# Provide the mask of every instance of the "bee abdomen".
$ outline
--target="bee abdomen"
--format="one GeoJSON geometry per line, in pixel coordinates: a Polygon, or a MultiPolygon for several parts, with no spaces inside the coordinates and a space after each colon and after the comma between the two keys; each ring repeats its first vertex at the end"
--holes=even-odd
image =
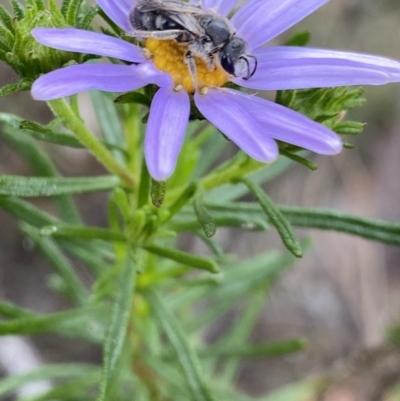
{"type": "Polygon", "coordinates": [[[162,14],[155,11],[149,11],[143,12],[135,8],[130,15],[130,22],[135,30],[146,31],[161,31],[174,29],[178,29],[179,27],[177,24],[162,14]]]}

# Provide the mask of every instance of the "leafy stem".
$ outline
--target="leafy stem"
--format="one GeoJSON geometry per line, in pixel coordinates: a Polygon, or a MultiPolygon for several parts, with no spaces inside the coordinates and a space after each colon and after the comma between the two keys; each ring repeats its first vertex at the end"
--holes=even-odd
{"type": "Polygon", "coordinates": [[[56,99],[48,102],[49,106],[57,117],[61,119],[64,125],[72,131],[80,142],[89,150],[106,169],[117,176],[129,187],[134,187],[135,183],[134,177],[131,174],[126,168],[116,161],[112,155],[107,149],[89,130],[84,123],[74,112],[68,104],[65,99],[56,99]]]}

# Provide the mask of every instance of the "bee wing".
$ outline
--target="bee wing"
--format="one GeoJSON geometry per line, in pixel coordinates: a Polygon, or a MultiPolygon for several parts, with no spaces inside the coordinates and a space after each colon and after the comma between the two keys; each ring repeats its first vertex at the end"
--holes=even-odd
{"type": "Polygon", "coordinates": [[[193,15],[189,14],[178,13],[176,14],[169,14],[169,18],[181,26],[186,30],[195,36],[201,37],[200,36],[205,36],[205,31],[204,29],[194,17],[193,15]]]}
{"type": "Polygon", "coordinates": [[[205,32],[193,15],[206,14],[204,10],[197,6],[191,5],[180,0],[138,0],[136,7],[141,12],[157,11],[168,15],[168,18],[172,20],[181,26],[189,32],[196,36],[203,36],[205,32]]]}
{"type": "Polygon", "coordinates": [[[145,12],[152,11],[162,11],[175,14],[206,14],[207,12],[198,6],[191,5],[180,0],[138,0],[138,3],[136,7],[139,11],[145,12]]]}

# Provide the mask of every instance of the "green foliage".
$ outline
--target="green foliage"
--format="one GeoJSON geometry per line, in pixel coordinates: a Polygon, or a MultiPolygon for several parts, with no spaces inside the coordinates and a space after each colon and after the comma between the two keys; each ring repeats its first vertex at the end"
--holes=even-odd
{"type": "MultiPolygon", "coordinates": [[[[362,106],[367,101],[363,96],[364,88],[351,88],[340,87],[336,88],[327,88],[300,90],[277,91],[276,102],[297,111],[326,126],[341,135],[357,135],[361,133],[365,124],[354,121],[348,121],[344,120],[347,112],[353,108],[362,106]]],[[[301,149],[295,146],[282,143],[279,144],[281,154],[313,170],[317,168],[315,164],[297,154],[301,149]]],[[[344,146],[346,149],[350,146],[344,146]]]]}
{"type": "Polygon", "coordinates": [[[104,344],[104,361],[99,395],[97,400],[102,401],[107,399],[109,390],[115,375],[116,366],[120,359],[121,355],[127,335],[127,331],[130,318],[131,308],[136,272],[136,268],[131,256],[128,253],[124,261],[122,261],[122,267],[116,291],[116,295],[112,310],[108,332],[104,344]]]}
{"type": "Polygon", "coordinates": [[[181,328],[179,323],[169,311],[164,306],[162,301],[154,291],[148,291],[145,298],[148,300],[155,317],[160,325],[163,329],[168,339],[176,352],[176,356],[180,364],[193,400],[198,401],[211,401],[215,400],[206,385],[201,370],[200,363],[195,353],[191,348],[185,334],[181,328]]]}
{"type": "Polygon", "coordinates": [[[0,60],[8,64],[20,77],[20,82],[0,87],[0,97],[5,96],[17,91],[30,89],[33,82],[40,74],[48,72],[68,64],[84,61],[84,56],[76,53],[70,53],[52,49],[41,45],[31,36],[31,31],[36,27],[53,27],[62,28],[72,26],[87,29],[95,16],[99,11],[99,7],[95,6],[88,10],[85,3],[81,0],[68,0],[64,1],[60,10],[54,0],[26,0],[26,7],[22,5],[16,0],[9,0],[13,15],[8,12],[4,6],[0,4],[0,60]]]}
{"type": "Polygon", "coordinates": [[[0,175],[0,195],[23,197],[49,197],[62,195],[66,195],[107,190],[114,188],[119,184],[118,178],[111,176],[88,177],[70,178],[25,177],[21,176],[0,175]]]}
{"type": "Polygon", "coordinates": [[[255,196],[261,207],[273,225],[275,226],[281,237],[282,241],[290,252],[297,257],[302,257],[302,251],[299,242],[293,233],[292,228],[289,222],[272,201],[264,192],[261,187],[246,178],[242,178],[241,181],[247,185],[249,189],[255,196]]]}

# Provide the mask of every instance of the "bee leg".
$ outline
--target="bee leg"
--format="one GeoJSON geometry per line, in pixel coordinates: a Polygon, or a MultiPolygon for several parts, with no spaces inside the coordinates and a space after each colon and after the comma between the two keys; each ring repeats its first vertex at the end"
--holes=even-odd
{"type": "Polygon", "coordinates": [[[198,89],[197,74],[197,70],[194,58],[190,50],[188,50],[185,54],[185,62],[188,66],[189,72],[193,82],[194,90],[197,91],[198,89]]]}
{"type": "Polygon", "coordinates": [[[175,39],[184,33],[184,31],[176,29],[172,29],[174,30],[155,31],[151,31],[133,30],[131,33],[132,36],[136,38],[153,38],[162,40],[175,39]]]}

